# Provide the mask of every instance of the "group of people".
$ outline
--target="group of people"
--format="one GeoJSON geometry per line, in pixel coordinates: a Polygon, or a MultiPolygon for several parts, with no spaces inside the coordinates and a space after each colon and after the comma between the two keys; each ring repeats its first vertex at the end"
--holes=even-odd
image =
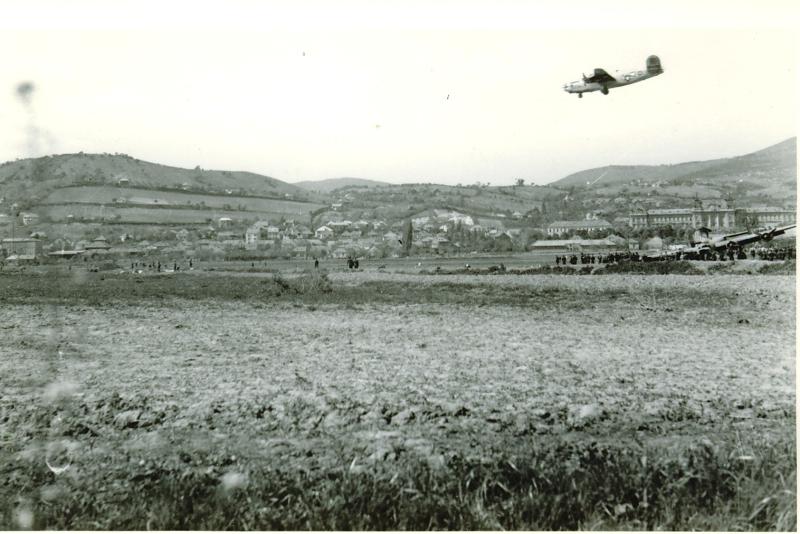
{"type": "MultiPolygon", "coordinates": [[[[131,262],[131,271],[144,270],[146,269],[152,271],[161,272],[162,268],[166,270],[168,267],[168,263],[161,264],[161,261],[153,261],[149,262],[131,262]]],[[[173,261],[173,272],[178,272],[181,268],[177,261],[173,261]]],[[[193,269],[194,263],[193,259],[188,259],[188,265],[189,269],[193,269]]]]}
{"type": "MultiPolygon", "coordinates": [[[[647,256],[641,255],[637,252],[615,252],[607,254],[588,254],[584,253],[567,255],[557,255],[555,259],[557,266],[566,265],[605,263],[617,263],[623,261],[656,261],[689,260],[726,261],[744,260],[748,258],[747,252],[739,246],[716,250],[711,249],[698,252],[690,252],[678,251],[663,253],[653,256],[647,256]]],[[[749,250],[749,258],[769,261],[795,259],[795,247],[775,247],[771,248],[759,247],[754,247],[749,250]]]]}
{"type": "Polygon", "coordinates": [[[359,269],[359,262],[358,258],[348,257],[347,262],[348,265],[348,269],[355,270],[359,269]]]}
{"type": "Polygon", "coordinates": [[[579,255],[574,253],[568,257],[564,255],[556,256],[556,265],[565,265],[590,264],[617,263],[624,260],[629,261],[641,261],[638,252],[616,252],[605,254],[582,253],[582,251],[579,255]]]}
{"type": "Polygon", "coordinates": [[[762,247],[758,248],[750,248],[751,259],[757,259],[769,261],[791,259],[795,259],[795,247],[766,248],[762,247]]]}

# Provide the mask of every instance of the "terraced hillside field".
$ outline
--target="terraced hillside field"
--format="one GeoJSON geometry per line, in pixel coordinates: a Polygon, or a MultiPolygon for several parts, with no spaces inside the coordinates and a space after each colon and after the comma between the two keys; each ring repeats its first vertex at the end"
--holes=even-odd
{"type": "Polygon", "coordinates": [[[279,198],[254,197],[230,195],[214,195],[195,193],[106,186],[77,186],[60,188],[53,191],[44,199],[43,204],[87,204],[108,205],[117,204],[183,208],[192,206],[205,208],[224,209],[231,206],[250,211],[282,211],[288,213],[306,213],[324,206],[322,205],[279,198]]]}
{"type": "Polygon", "coordinates": [[[253,274],[115,275],[74,270],[68,273],[0,274],[0,322],[4,346],[0,366],[0,528],[143,529],[427,529],[625,529],[796,530],[794,276],[471,276],[344,273],[285,277],[253,274]]]}
{"type": "Polygon", "coordinates": [[[309,223],[311,215],[310,211],[303,212],[298,210],[309,206],[296,206],[297,211],[263,210],[201,209],[190,208],[158,207],[153,206],[147,207],[105,206],[86,204],[48,206],[36,210],[48,217],[52,222],[62,222],[71,220],[70,216],[75,219],[93,221],[114,221],[120,223],[181,224],[200,224],[215,221],[220,217],[229,217],[235,221],[276,220],[282,217],[292,218],[301,223],[309,223]]]}

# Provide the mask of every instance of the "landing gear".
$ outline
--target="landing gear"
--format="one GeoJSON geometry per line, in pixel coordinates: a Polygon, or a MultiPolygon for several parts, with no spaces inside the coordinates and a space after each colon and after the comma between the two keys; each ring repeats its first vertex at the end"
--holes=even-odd
{"type": "Polygon", "coordinates": [[[608,88],[604,86],[601,90],[602,94],[607,95],[609,94],[609,90],[608,88]]]}

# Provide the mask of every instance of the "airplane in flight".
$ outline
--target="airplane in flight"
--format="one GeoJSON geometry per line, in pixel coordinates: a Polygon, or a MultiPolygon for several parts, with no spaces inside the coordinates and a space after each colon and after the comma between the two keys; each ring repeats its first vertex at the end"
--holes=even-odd
{"type": "Polygon", "coordinates": [[[577,93],[580,99],[585,92],[600,91],[605,95],[609,94],[609,89],[628,85],[648,79],[663,73],[663,71],[660,60],[658,56],[652,55],[646,59],[646,65],[644,70],[639,69],[624,71],[615,71],[613,76],[601,68],[595,68],[593,75],[588,77],[583,75],[582,81],[576,81],[568,83],[563,86],[564,91],[571,93],[577,93]]]}

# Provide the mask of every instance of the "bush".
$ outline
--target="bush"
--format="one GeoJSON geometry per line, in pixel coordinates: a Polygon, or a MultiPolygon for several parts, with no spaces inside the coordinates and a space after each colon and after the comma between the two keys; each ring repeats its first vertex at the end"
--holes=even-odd
{"type": "Polygon", "coordinates": [[[763,266],[758,269],[758,274],[777,274],[792,275],[796,274],[796,262],[793,260],[787,260],[783,262],[771,263],[763,266]]]}
{"type": "Polygon", "coordinates": [[[292,280],[290,286],[294,291],[300,294],[306,294],[327,293],[331,292],[333,288],[330,280],[326,273],[310,272],[302,275],[292,280]]]}

